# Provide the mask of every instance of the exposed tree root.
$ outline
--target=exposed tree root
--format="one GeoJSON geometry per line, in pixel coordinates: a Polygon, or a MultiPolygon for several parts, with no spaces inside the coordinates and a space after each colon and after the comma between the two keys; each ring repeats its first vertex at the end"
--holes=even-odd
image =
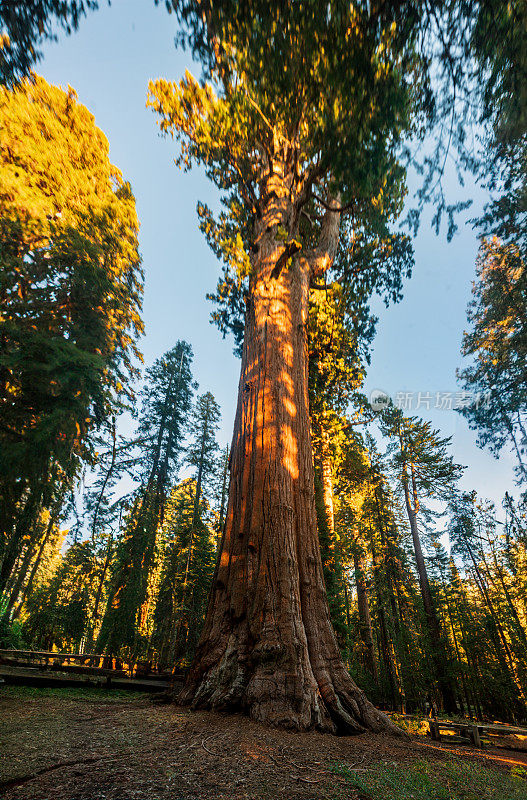
{"type": "Polygon", "coordinates": [[[29,782],[42,775],[67,767],[94,763],[103,760],[104,757],[92,757],[86,759],[66,761],[57,763],[53,765],[35,771],[27,775],[1,782],[0,783],[0,790],[5,790],[19,786],[29,782]]]}

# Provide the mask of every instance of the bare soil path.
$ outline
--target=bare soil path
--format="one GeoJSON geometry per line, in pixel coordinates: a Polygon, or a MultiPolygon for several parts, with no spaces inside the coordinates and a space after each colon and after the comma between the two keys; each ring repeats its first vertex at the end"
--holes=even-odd
{"type": "Polygon", "coordinates": [[[512,795],[444,794],[446,798],[489,796],[498,800],[527,799],[527,752],[491,750],[482,753],[445,744],[435,745],[422,736],[407,740],[373,735],[340,738],[316,733],[301,734],[265,728],[244,717],[192,711],[172,705],[153,705],[150,698],[107,693],[102,691],[37,690],[9,687],[0,691],[0,796],[9,800],[273,800],[278,797],[287,800],[365,800],[405,796],[394,793],[382,795],[356,785],[377,769],[404,775],[416,764],[433,763],[432,773],[453,765],[483,765],[500,780],[514,780],[512,795]]]}

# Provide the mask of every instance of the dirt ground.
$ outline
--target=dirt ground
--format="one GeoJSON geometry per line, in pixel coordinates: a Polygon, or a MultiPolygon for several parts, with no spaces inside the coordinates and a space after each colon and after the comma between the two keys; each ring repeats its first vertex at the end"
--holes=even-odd
{"type": "Polygon", "coordinates": [[[154,705],[148,697],[130,699],[99,693],[78,697],[72,694],[40,693],[9,687],[0,693],[0,796],[9,800],[203,800],[310,800],[363,797],[335,772],[335,764],[344,765],[347,770],[365,772],[372,764],[402,765],[421,759],[440,761],[464,758],[477,761],[498,770],[527,769],[527,753],[493,749],[481,754],[471,748],[432,743],[423,736],[405,740],[373,735],[340,738],[316,733],[302,734],[265,728],[242,716],[190,711],[173,705],[154,705]]]}

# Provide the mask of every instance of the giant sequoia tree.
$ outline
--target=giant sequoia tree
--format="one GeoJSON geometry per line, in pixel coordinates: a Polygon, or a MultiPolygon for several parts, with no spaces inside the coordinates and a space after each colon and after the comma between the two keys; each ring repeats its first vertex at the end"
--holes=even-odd
{"type": "MultiPolygon", "coordinates": [[[[161,116],[161,129],[181,141],[180,164],[200,163],[223,192],[226,210],[216,222],[206,208],[201,208],[202,228],[226,264],[217,297],[225,302],[217,316],[221,326],[242,334],[236,315],[246,299],[241,376],[231,456],[231,477],[227,518],[204,631],[182,698],[198,707],[245,708],[256,719],[292,727],[347,731],[392,728],[390,721],[374,709],[347,673],[331,626],[317,538],[307,384],[307,327],[309,294],[334,264],[342,215],[349,214],[357,226],[366,218],[382,230],[402,203],[404,172],[395,157],[401,135],[409,123],[410,91],[407,83],[415,65],[410,28],[399,28],[378,9],[373,16],[357,5],[332,1],[323,15],[318,4],[295,4],[234,19],[236,8],[202,4],[197,18],[181,13],[198,31],[192,42],[204,57],[207,81],[200,83],[188,73],[178,85],[161,80],[150,85],[150,103],[161,116]]],[[[346,283],[348,276],[344,267],[337,278],[346,283]]]]}

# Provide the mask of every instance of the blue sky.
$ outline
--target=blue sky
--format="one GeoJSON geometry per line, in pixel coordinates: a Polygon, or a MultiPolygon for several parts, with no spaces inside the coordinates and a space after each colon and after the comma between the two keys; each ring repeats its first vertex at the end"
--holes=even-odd
{"type": "MultiPolygon", "coordinates": [[[[174,48],[176,22],[163,5],[155,7],[153,0],[114,0],[109,8],[101,2],[101,8],[81,22],[79,32],[47,46],[37,72],[53,84],[72,85],[109,140],[111,160],[133,185],[141,227],[140,244],[146,276],[144,312],[146,335],[141,344],[147,365],[181,338],[191,342],[195,354],[194,371],[202,392],[212,390],[222,409],[221,442],[230,442],[239,376],[239,361],[232,355],[232,341],[223,339],[209,322],[210,306],[204,295],[215,287],[219,266],[198,228],[196,210],[197,199],[216,206],[216,191],[199,170],[184,173],[174,166],[175,143],[158,137],[155,114],[145,108],[148,80],[159,77],[178,80],[187,68],[199,75],[199,67],[191,63],[189,55],[174,48]]],[[[394,397],[399,392],[413,392],[414,411],[419,391],[432,396],[430,411],[423,406],[416,413],[432,420],[445,436],[453,436],[453,455],[458,462],[469,466],[462,483],[499,504],[505,491],[513,489],[513,460],[506,452],[498,460],[475,446],[475,435],[455,410],[434,410],[435,392],[459,392],[454,370],[461,365],[460,345],[475,267],[477,240],[470,226],[464,225],[449,245],[444,232],[438,238],[430,227],[431,211],[424,219],[414,244],[416,263],[413,277],[405,285],[403,301],[387,309],[375,302],[379,321],[365,390],[382,389],[394,397]]],[[[446,181],[452,196],[466,196],[453,179],[446,181]]],[[[473,215],[484,198],[476,193],[477,203],[468,216],[473,215]]]]}

